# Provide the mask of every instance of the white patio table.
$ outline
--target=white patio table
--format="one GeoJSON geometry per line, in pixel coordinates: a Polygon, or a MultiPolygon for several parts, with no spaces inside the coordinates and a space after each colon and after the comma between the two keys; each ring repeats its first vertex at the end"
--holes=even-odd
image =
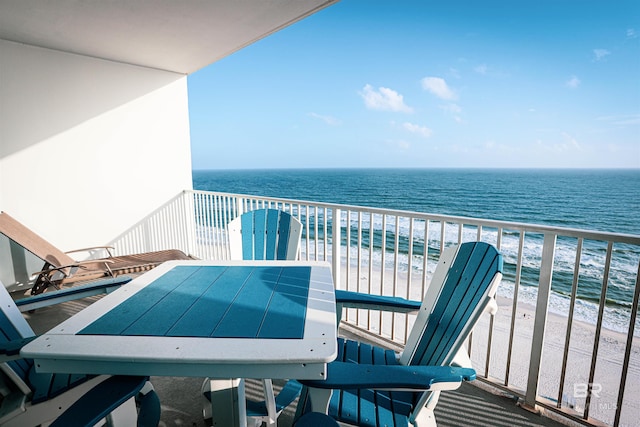
{"type": "MultiPolygon", "coordinates": [[[[323,262],[284,261],[171,261],[159,266],[96,302],[25,346],[21,352],[21,356],[35,359],[36,369],[40,372],[166,376],[189,376],[219,378],[281,378],[312,379],[325,377],[326,364],[337,356],[335,300],[330,264],[323,262]]],[[[244,409],[244,389],[240,381],[240,386],[222,391],[228,395],[216,401],[232,401],[234,407],[225,422],[240,426],[247,424],[244,409]]]]}

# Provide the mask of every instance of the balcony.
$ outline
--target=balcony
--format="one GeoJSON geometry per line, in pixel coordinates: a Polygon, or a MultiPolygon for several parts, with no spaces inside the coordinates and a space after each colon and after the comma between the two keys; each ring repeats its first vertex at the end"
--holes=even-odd
{"type": "MultiPolygon", "coordinates": [[[[436,413],[440,425],[554,425],[553,421],[531,414],[540,412],[566,423],[605,426],[640,426],[638,419],[640,384],[640,321],[637,317],[640,288],[640,236],[605,233],[592,231],[354,206],[200,191],[184,191],[134,227],[111,242],[118,254],[177,248],[200,258],[225,259],[229,257],[225,225],[242,212],[263,207],[273,207],[290,212],[304,224],[299,259],[329,261],[337,288],[420,300],[424,293],[440,253],[447,244],[473,240],[487,241],[500,249],[505,259],[505,275],[498,293],[499,312],[496,316],[485,315],[469,339],[468,350],[478,375],[480,387],[467,386],[442,398],[436,413]],[[585,295],[585,282],[598,289],[595,295],[585,295]],[[614,292],[617,305],[611,304],[614,292]],[[464,422],[457,417],[464,412],[464,422]]],[[[360,310],[348,310],[343,316],[342,333],[355,334],[396,349],[403,346],[414,319],[412,315],[390,315],[360,310]]],[[[198,391],[197,379],[184,379],[168,387],[167,379],[159,378],[159,388],[198,391]]],[[[199,418],[198,402],[190,410],[189,420],[199,418]]]]}

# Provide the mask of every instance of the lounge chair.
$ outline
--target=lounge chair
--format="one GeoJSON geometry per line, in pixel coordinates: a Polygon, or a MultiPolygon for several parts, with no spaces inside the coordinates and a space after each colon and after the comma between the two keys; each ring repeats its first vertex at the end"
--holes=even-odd
{"type": "MultiPolygon", "coordinates": [[[[231,221],[227,226],[231,259],[238,260],[293,260],[297,258],[302,228],[301,222],[288,213],[280,210],[272,209],[260,209],[247,212],[231,221]]],[[[271,379],[263,379],[263,386],[265,401],[246,400],[247,416],[257,424],[264,422],[271,426],[276,424],[278,417],[284,408],[290,405],[299,395],[302,385],[295,381],[288,381],[281,391],[275,396],[271,379]]],[[[203,383],[202,392],[205,399],[203,403],[203,412],[206,419],[211,417],[211,390],[223,386],[208,378],[203,383]]]]}
{"type": "MultiPolygon", "coordinates": [[[[73,425],[91,426],[105,419],[108,425],[117,426],[157,426],[160,418],[160,402],[147,377],[126,376],[92,376],[77,374],[46,374],[36,372],[33,360],[21,358],[19,354],[21,347],[36,337],[6,289],[0,281],[0,425],[7,427],[15,426],[24,427],[47,425],[58,427],[73,425]]],[[[68,289],[50,293],[64,296],[68,289]]]]}
{"type": "Polygon", "coordinates": [[[106,246],[100,246],[64,252],[57,248],[40,236],[13,218],[5,212],[0,212],[0,232],[21,247],[43,260],[44,264],[41,271],[32,273],[36,277],[31,288],[31,295],[43,293],[50,285],[60,290],[61,286],[104,277],[113,277],[124,274],[130,274],[150,270],[164,261],[194,259],[181,251],[175,249],[120,256],[113,256],[111,252],[113,248],[106,246]],[[109,256],[104,258],[81,261],[74,260],[68,253],[96,251],[97,250],[105,250],[109,256]]]}
{"type": "MultiPolygon", "coordinates": [[[[360,426],[435,426],[434,408],[441,390],[456,389],[462,381],[475,379],[475,373],[470,370],[454,370],[451,365],[461,366],[465,369],[471,368],[471,363],[464,349],[464,342],[485,309],[494,310],[496,306],[493,298],[502,276],[502,257],[493,246],[479,241],[449,247],[442,255],[413,326],[404,351],[400,354],[364,343],[340,338],[338,343],[339,353],[336,361],[328,365],[326,380],[301,381],[305,386],[298,404],[297,418],[307,411],[323,412],[342,423],[360,426]],[[417,368],[437,369],[431,373],[437,381],[413,385],[397,381],[404,371],[417,368]]],[[[337,301],[347,307],[365,308],[370,301],[373,309],[390,310],[394,302],[402,302],[401,310],[406,312],[416,308],[417,304],[398,298],[377,297],[371,301],[371,296],[344,292],[337,295],[337,301]]]]}

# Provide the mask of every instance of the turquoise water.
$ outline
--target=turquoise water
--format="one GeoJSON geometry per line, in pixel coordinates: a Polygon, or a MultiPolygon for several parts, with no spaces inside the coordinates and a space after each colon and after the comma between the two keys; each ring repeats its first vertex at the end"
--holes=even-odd
{"type": "MultiPolygon", "coordinates": [[[[640,170],[472,170],[450,169],[303,169],[297,170],[242,170],[194,171],[194,189],[364,206],[527,223],[640,235],[640,170]]],[[[612,328],[624,330],[624,318],[628,318],[638,266],[640,248],[616,244],[607,294],[607,303],[610,313],[612,328]]],[[[598,311],[595,304],[599,300],[602,281],[601,271],[607,246],[585,240],[578,294],[583,319],[592,319],[598,311]]],[[[575,239],[560,240],[557,245],[553,285],[554,297],[551,303],[558,311],[565,311],[571,286],[575,256],[575,239]]],[[[535,299],[535,292],[530,292],[537,282],[541,237],[532,237],[526,244],[522,274],[522,299],[535,299]]],[[[505,258],[505,284],[514,275],[519,236],[505,234],[501,248],[505,258]]],[[[408,241],[403,227],[399,241],[408,241]]],[[[408,247],[401,246],[401,250],[408,254],[408,247]]]]}

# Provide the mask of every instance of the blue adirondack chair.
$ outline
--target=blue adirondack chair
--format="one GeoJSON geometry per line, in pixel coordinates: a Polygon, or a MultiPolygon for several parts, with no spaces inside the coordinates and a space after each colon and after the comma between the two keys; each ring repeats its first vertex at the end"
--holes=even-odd
{"type": "MultiPolygon", "coordinates": [[[[302,228],[301,222],[288,213],[277,209],[259,209],[247,212],[231,221],[227,226],[231,259],[236,260],[293,260],[297,258],[302,228]]],[[[257,424],[264,422],[268,425],[275,425],[282,410],[291,404],[299,395],[302,389],[302,385],[295,381],[288,381],[276,396],[271,379],[263,379],[264,401],[246,400],[247,416],[257,424]]],[[[205,419],[211,417],[211,380],[207,378],[203,384],[202,391],[205,400],[203,404],[203,411],[205,419]]]]}
{"type": "Polygon", "coordinates": [[[296,260],[302,229],[302,224],[294,217],[288,213],[277,209],[260,209],[247,212],[230,222],[227,227],[229,240],[231,260],[296,260]]]}
{"type": "Polygon", "coordinates": [[[404,350],[401,354],[364,343],[340,338],[338,359],[328,365],[327,380],[299,381],[306,386],[299,401],[297,417],[308,411],[322,412],[343,423],[360,426],[436,426],[433,411],[441,390],[456,389],[463,380],[471,380],[476,377],[464,348],[464,342],[482,313],[496,308],[494,295],[502,276],[502,257],[494,247],[482,242],[472,242],[450,247],[443,253],[421,305],[397,298],[375,297],[354,293],[338,292],[337,301],[345,307],[353,307],[389,310],[394,302],[402,302],[400,310],[406,312],[418,308],[418,314],[404,350]],[[413,370],[417,368],[431,370],[422,373],[432,375],[435,380],[412,385],[398,380],[404,370],[413,370]],[[465,366],[455,369],[450,365],[465,366]]]}
{"type": "MultiPolygon", "coordinates": [[[[21,358],[19,353],[22,346],[34,339],[35,335],[4,286],[0,282],[0,392],[2,396],[0,406],[0,425],[8,427],[12,426],[27,427],[50,423],[55,427],[74,425],[91,427],[105,418],[107,425],[118,426],[157,426],[160,418],[160,402],[147,377],[125,376],[92,376],[77,374],[48,374],[36,372],[33,360],[21,358]]],[[[52,292],[46,300],[47,305],[51,305],[54,299],[51,295],[60,296],[59,303],[78,297],[78,291],[70,289],[52,292]]],[[[43,302],[42,296],[24,299],[29,303],[39,304],[43,302]]]]}

